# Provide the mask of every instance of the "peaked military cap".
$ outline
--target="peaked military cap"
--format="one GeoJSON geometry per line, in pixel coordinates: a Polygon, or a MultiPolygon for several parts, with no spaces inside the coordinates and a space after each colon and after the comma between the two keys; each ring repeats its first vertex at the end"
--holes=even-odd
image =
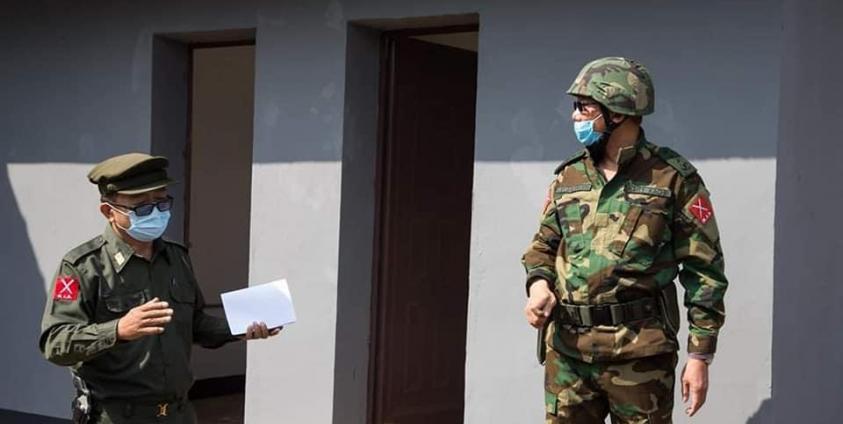
{"type": "Polygon", "coordinates": [[[98,185],[99,190],[102,195],[118,194],[138,194],[166,187],[175,181],[167,177],[166,168],[168,164],[168,158],[161,156],[153,156],[142,153],[129,153],[106,159],[95,166],[88,174],[88,178],[91,183],[98,185]]]}

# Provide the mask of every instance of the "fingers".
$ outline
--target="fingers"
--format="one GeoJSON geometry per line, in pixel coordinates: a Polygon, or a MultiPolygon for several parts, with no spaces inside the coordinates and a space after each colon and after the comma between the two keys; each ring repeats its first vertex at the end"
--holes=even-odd
{"type": "Polygon", "coordinates": [[[542,307],[541,311],[542,315],[546,318],[550,316],[553,309],[556,305],[556,301],[555,297],[551,297],[545,304],[543,309],[542,307]]]}
{"type": "Polygon", "coordinates": [[[259,338],[264,339],[268,337],[269,335],[269,331],[265,323],[261,322],[256,324],[256,336],[259,338]]]}
{"type": "Polygon", "coordinates": [[[157,335],[164,332],[164,327],[156,326],[151,326],[147,327],[142,327],[137,329],[135,333],[136,333],[138,337],[157,335]]]}
{"type": "Polygon", "coordinates": [[[167,302],[161,301],[156,297],[151,300],[137,307],[138,310],[145,311],[156,310],[161,309],[165,309],[169,306],[167,302]]]}
{"type": "Polygon", "coordinates": [[[244,338],[246,340],[261,339],[265,339],[275,335],[279,334],[283,327],[281,327],[270,329],[268,327],[264,322],[253,322],[247,329],[244,338]]]}
{"type": "Polygon", "coordinates": [[[140,326],[143,327],[161,326],[165,325],[171,321],[172,317],[169,315],[165,316],[159,317],[151,317],[145,318],[140,321],[140,326]]]}
{"type": "Polygon", "coordinates": [[[682,377],[682,387],[683,403],[687,404],[690,399],[690,404],[686,407],[685,412],[689,417],[695,415],[705,402],[707,395],[708,382],[707,375],[707,368],[697,366],[697,363],[692,364],[688,364],[683,368],[682,377]]]}
{"type": "Polygon", "coordinates": [[[254,322],[247,328],[245,336],[246,340],[259,339],[266,339],[269,335],[269,331],[265,323],[254,322]]]}
{"type": "Polygon", "coordinates": [[[255,328],[255,324],[254,323],[247,327],[245,335],[246,340],[249,340],[254,339],[255,328]]]}
{"type": "Polygon", "coordinates": [[[170,317],[174,314],[174,310],[170,308],[164,309],[155,309],[143,311],[141,312],[140,317],[142,320],[158,318],[166,317],[170,317]]]}
{"type": "Polygon", "coordinates": [[[528,301],[525,307],[525,315],[529,324],[535,328],[541,328],[547,320],[556,304],[556,300],[554,296],[551,295],[540,299],[531,297],[528,301]]]}
{"type": "Polygon", "coordinates": [[[686,414],[690,417],[694,416],[695,413],[698,412],[704,403],[706,398],[706,390],[701,388],[692,388],[690,397],[691,401],[690,407],[686,408],[686,414]]]}
{"type": "Polygon", "coordinates": [[[547,318],[541,315],[537,315],[533,314],[533,319],[529,320],[529,322],[531,326],[537,329],[541,328],[545,323],[547,319],[547,318]]]}
{"type": "Polygon", "coordinates": [[[536,309],[532,307],[528,304],[525,308],[525,315],[528,322],[532,327],[539,328],[543,323],[543,319],[544,317],[539,314],[536,309]]]}

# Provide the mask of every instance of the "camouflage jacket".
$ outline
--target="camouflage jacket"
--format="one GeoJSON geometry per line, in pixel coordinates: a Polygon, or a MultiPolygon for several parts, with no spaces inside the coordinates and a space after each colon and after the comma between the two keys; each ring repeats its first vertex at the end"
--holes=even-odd
{"type": "MultiPolygon", "coordinates": [[[[550,186],[539,229],[522,259],[526,270],[528,285],[540,277],[554,285],[559,302],[580,305],[623,303],[646,297],[656,297],[678,277],[684,288],[690,331],[688,345],[689,353],[709,354],[715,352],[718,332],[724,321],[725,313],[723,300],[727,285],[718,231],[708,192],[695,168],[686,160],[670,149],[655,146],[647,141],[642,131],[637,144],[621,150],[617,176],[608,182],[597,169],[587,150],[582,151],[560,165],[556,171],[557,176],[550,186]]],[[[551,324],[547,339],[548,344],[562,353],[588,362],[642,357],[677,351],[676,326],[661,317],[644,319],[615,326],[577,327],[551,324]]]]}

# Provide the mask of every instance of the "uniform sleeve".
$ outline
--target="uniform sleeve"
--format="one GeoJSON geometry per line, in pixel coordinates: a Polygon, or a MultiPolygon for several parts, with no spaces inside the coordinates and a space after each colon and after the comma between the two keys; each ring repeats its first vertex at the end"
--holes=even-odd
{"type": "Polygon", "coordinates": [[[196,306],[193,317],[193,331],[194,341],[203,347],[208,348],[218,348],[229,342],[238,340],[236,337],[232,336],[226,319],[209,315],[204,311],[205,307],[205,301],[201,291],[196,284],[196,306]]]}
{"type": "Polygon", "coordinates": [[[49,290],[42,320],[39,348],[47,360],[58,365],[71,366],[91,359],[114,346],[117,341],[117,319],[99,324],[93,321],[97,288],[71,264],[65,261],[60,266],[49,290]]]}
{"type": "Polygon", "coordinates": [[[552,195],[556,182],[554,181],[549,188],[542,213],[539,229],[533,238],[528,248],[522,257],[522,262],[527,274],[526,288],[529,296],[529,287],[536,279],[544,279],[553,284],[557,277],[555,262],[560,241],[561,234],[555,206],[552,200],[552,195]]]}
{"type": "Polygon", "coordinates": [[[724,262],[716,220],[709,196],[701,178],[696,174],[692,174],[682,184],[677,197],[676,212],[674,243],[675,255],[681,266],[679,280],[685,290],[684,303],[688,310],[687,315],[689,327],[688,353],[693,354],[713,354],[716,350],[718,332],[725,320],[724,297],[728,284],[724,271],[724,262]]]}
{"type": "Polygon", "coordinates": [[[238,340],[236,337],[232,336],[226,319],[210,315],[205,312],[206,303],[198,282],[195,277],[192,265],[188,255],[185,253],[182,257],[190,272],[195,292],[195,298],[196,300],[193,315],[193,341],[205,348],[218,348],[229,342],[238,340]]]}

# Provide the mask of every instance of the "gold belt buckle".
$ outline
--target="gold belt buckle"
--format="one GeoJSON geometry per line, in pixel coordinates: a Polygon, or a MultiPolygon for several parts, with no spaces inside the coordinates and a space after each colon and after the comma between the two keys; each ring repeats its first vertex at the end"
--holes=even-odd
{"type": "Polygon", "coordinates": [[[169,403],[162,403],[157,405],[158,407],[158,413],[155,417],[167,417],[168,415],[168,409],[169,403]]]}

